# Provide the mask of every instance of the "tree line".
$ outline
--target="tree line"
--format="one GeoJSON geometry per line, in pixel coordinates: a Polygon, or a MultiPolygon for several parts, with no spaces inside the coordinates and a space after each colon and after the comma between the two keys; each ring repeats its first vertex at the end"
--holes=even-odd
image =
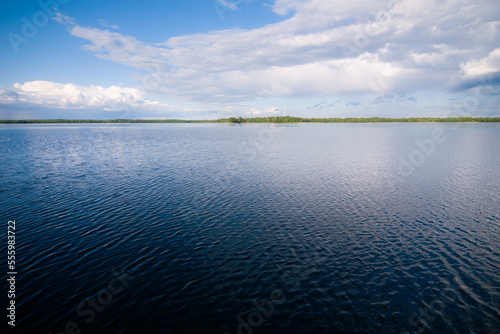
{"type": "Polygon", "coordinates": [[[170,119],[159,120],[137,119],[112,119],[108,120],[80,119],[51,119],[41,120],[37,119],[17,120],[0,120],[0,124],[68,124],[75,123],[82,124],[123,123],[231,123],[235,124],[246,123],[386,123],[403,122],[407,123],[430,122],[500,122],[500,117],[472,117],[468,116],[462,117],[444,117],[446,118],[433,117],[388,118],[379,117],[363,118],[365,117],[357,118],[352,117],[344,118],[309,118],[289,116],[279,116],[257,117],[246,118],[238,117],[221,118],[216,120],[192,120],[170,119]]]}

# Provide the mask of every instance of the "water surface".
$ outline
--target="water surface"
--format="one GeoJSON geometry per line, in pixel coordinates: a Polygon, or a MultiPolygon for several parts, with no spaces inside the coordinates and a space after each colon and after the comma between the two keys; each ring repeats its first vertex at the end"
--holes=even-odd
{"type": "Polygon", "coordinates": [[[70,321],[85,333],[414,333],[497,333],[500,326],[500,145],[500,126],[496,124],[303,124],[272,126],[266,125],[184,124],[126,124],[116,125],[0,125],[0,218],[17,221],[17,333],[61,333],[70,321]],[[88,301],[109,287],[112,279],[124,275],[128,281],[121,291],[110,295],[103,292],[99,300],[108,302],[90,318],[88,301]]]}

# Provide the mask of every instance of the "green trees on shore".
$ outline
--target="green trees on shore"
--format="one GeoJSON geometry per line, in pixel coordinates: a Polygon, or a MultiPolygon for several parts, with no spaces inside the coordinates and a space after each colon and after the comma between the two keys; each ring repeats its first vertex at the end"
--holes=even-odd
{"type": "Polygon", "coordinates": [[[89,120],[56,119],[38,120],[33,119],[27,120],[0,120],[0,124],[58,124],[62,123],[66,124],[77,123],[97,124],[102,123],[181,123],[233,123],[237,124],[244,123],[376,123],[403,122],[407,123],[426,122],[500,122],[500,117],[453,117],[439,118],[435,117],[389,118],[376,117],[366,118],[310,118],[296,117],[288,116],[279,116],[257,117],[246,118],[238,117],[223,118],[215,120],[185,120],[173,119],[157,120],[135,119],[89,120]]]}
{"type": "MultiPolygon", "coordinates": [[[[403,118],[383,118],[379,117],[363,118],[307,118],[288,116],[272,116],[264,117],[242,118],[240,116],[238,123],[376,123],[399,122],[412,122],[410,123],[419,122],[500,122],[500,117],[493,118],[487,117],[455,117],[439,118],[435,117],[403,118]]],[[[224,118],[213,121],[217,123],[234,123],[235,116],[228,119],[224,118]]]]}

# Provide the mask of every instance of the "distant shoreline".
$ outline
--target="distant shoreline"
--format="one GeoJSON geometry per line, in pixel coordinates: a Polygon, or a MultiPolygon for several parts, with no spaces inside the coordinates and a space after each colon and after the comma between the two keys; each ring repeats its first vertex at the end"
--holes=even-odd
{"type": "Polygon", "coordinates": [[[80,119],[76,120],[68,119],[37,119],[15,120],[0,120],[0,124],[141,124],[182,123],[228,123],[232,124],[249,123],[270,123],[274,124],[297,123],[495,123],[500,122],[500,117],[445,117],[447,118],[431,117],[401,118],[383,118],[379,117],[363,118],[308,118],[288,116],[274,116],[272,117],[261,117],[245,118],[237,117],[223,118],[215,120],[192,120],[170,119],[159,120],[137,119],[114,119],[104,120],[80,119]]]}

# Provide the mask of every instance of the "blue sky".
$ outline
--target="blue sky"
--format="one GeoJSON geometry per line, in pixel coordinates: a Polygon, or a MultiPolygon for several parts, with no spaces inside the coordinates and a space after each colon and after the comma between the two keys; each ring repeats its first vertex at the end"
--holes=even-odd
{"type": "Polygon", "coordinates": [[[310,117],[341,117],[500,116],[500,2],[493,0],[354,0],[350,1],[318,0],[221,0],[165,1],[55,0],[21,1],[0,3],[0,119],[43,118],[163,118],[208,119],[231,116],[292,115],[310,117]]]}

